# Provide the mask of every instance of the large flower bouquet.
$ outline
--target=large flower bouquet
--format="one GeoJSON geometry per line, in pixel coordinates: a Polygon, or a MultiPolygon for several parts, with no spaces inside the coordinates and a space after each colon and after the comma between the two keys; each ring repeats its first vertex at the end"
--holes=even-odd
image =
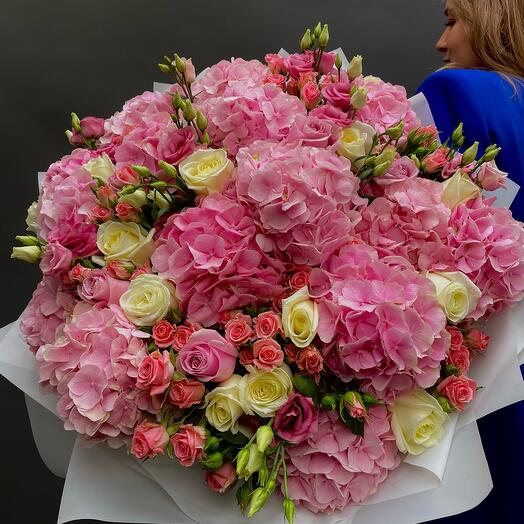
{"type": "Polygon", "coordinates": [[[159,68],[175,80],[166,92],[145,93],[125,103],[123,110],[106,119],[72,116],[72,130],[67,133],[74,151],[49,167],[37,202],[29,208],[28,229],[35,234],[17,237],[24,245],[13,250],[13,257],[40,262],[43,276],[21,321],[21,331],[35,355],[41,384],[59,395],[57,410],[68,429],[115,447],[124,444],[141,461],[163,453],[187,467],[197,463],[204,468],[206,484],[221,493],[236,484],[238,506],[251,517],[275,490],[282,498],[286,519],[293,522],[296,503],[314,512],[327,512],[365,501],[407,454],[420,454],[440,440],[448,413],[465,409],[480,387],[467,375],[471,359],[487,349],[488,339],[477,323],[521,300],[524,294],[524,229],[507,210],[495,208],[480,192],[503,186],[505,176],[492,162],[499,150],[494,144],[480,155],[476,144],[463,151],[464,137],[460,126],[443,146],[434,127],[421,127],[402,88],[363,74],[360,55],[343,68],[340,56],[328,51],[328,28],[320,24],[301,39],[302,52],[285,56],[267,54],[265,63],[240,59],[219,62],[197,77],[190,59],[166,56],[159,68]]]}

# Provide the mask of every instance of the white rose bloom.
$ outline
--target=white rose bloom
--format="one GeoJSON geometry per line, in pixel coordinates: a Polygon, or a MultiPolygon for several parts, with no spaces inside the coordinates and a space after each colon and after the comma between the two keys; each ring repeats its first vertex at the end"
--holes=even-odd
{"type": "Polygon", "coordinates": [[[444,309],[446,316],[450,322],[457,324],[474,311],[481,296],[481,291],[463,272],[437,272],[426,274],[426,278],[432,281],[435,287],[438,301],[444,309]]]}
{"type": "Polygon", "coordinates": [[[347,158],[359,169],[362,164],[362,160],[356,160],[356,159],[367,155],[370,151],[373,143],[373,139],[376,133],[375,129],[370,125],[360,122],[356,122],[349,127],[343,130],[337,146],[337,150],[338,154],[347,158]]]}
{"type": "Polygon", "coordinates": [[[84,169],[88,171],[93,179],[98,180],[105,184],[106,184],[109,178],[114,174],[116,169],[114,165],[107,154],[103,153],[102,155],[92,159],[84,165],[84,169]]]}
{"type": "Polygon", "coordinates": [[[442,438],[442,425],[447,419],[447,415],[436,399],[424,390],[416,390],[408,394],[397,397],[393,405],[388,407],[392,414],[391,425],[399,451],[418,456],[428,448],[437,444],[442,438]]]}
{"type": "Polygon", "coordinates": [[[141,266],[149,261],[154,249],[153,237],[156,230],[153,229],[148,232],[141,226],[135,223],[125,222],[107,221],[99,226],[97,233],[97,246],[103,254],[106,262],[114,260],[127,260],[132,262],[137,266],[141,266]]]}
{"type": "Polygon", "coordinates": [[[243,376],[239,386],[241,403],[248,414],[256,414],[262,417],[272,417],[279,408],[286,402],[288,397],[293,392],[292,373],[290,369],[286,364],[282,364],[281,366],[271,371],[262,371],[248,365],[249,374],[243,376]]]}
{"type": "Polygon", "coordinates": [[[481,188],[473,182],[469,175],[459,170],[450,178],[442,183],[443,189],[441,201],[451,209],[454,209],[461,204],[471,199],[477,198],[481,193],[481,188]]]}
{"type": "Polygon", "coordinates": [[[191,189],[199,195],[207,195],[211,193],[221,191],[226,183],[232,176],[234,169],[233,163],[228,158],[225,149],[202,149],[193,153],[180,162],[178,167],[181,176],[189,189],[191,189]]]}
{"type": "Polygon", "coordinates": [[[298,347],[302,348],[306,347],[311,343],[317,332],[319,320],[318,309],[317,303],[310,299],[307,286],[305,286],[292,295],[282,301],[282,323],[285,334],[298,347]]]}
{"type": "Polygon", "coordinates": [[[142,274],[131,281],[128,289],[120,298],[120,306],[130,321],[139,326],[151,326],[161,320],[166,316],[170,309],[177,307],[177,303],[174,286],[164,279],[155,274],[142,274]]]}
{"type": "Polygon", "coordinates": [[[206,418],[211,425],[221,432],[230,431],[235,434],[239,431],[238,419],[245,413],[244,409],[239,397],[239,387],[242,377],[238,375],[232,375],[230,378],[223,382],[206,395],[205,400],[206,409],[205,414],[206,418]]]}

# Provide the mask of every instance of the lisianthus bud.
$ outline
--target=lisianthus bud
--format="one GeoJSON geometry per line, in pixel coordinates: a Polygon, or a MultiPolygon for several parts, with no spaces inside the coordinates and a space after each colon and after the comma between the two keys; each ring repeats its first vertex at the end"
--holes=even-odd
{"type": "Polygon", "coordinates": [[[71,114],[71,122],[73,129],[79,133],[81,132],[81,127],[80,120],[77,114],[73,112],[71,114]]]}
{"type": "Polygon", "coordinates": [[[502,149],[502,148],[494,146],[492,149],[488,148],[485,153],[483,158],[485,162],[488,162],[496,158],[502,149]]]}
{"type": "Polygon", "coordinates": [[[190,101],[188,99],[185,104],[183,111],[183,115],[185,120],[188,122],[190,122],[195,119],[196,115],[196,112],[192,105],[190,101]]]}
{"type": "Polygon", "coordinates": [[[248,463],[250,453],[248,448],[244,448],[239,451],[237,456],[236,463],[236,469],[238,477],[245,477],[245,473],[246,467],[248,463]]]}
{"type": "Polygon", "coordinates": [[[323,409],[334,410],[337,408],[337,401],[334,395],[325,395],[321,400],[321,406],[323,409]]]}
{"type": "Polygon", "coordinates": [[[329,40],[329,34],[328,25],[326,24],[325,23],[320,34],[318,38],[319,44],[320,47],[323,48],[327,47],[329,40]]]}
{"type": "Polygon", "coordinates": [[[23,245],[28,246],[38,246],[40,243],[38,239],[34,236],[30,235],[19,235],[15,237],[17,241],[21,242],[23,245]]]}
{"type": "Polygon", "coordinates": [[[320,36],[322,28],[321,22],[319,21],[315,27],[313,31],[314,36],[317,38],[320,36]]]}
{"type": "Polygon", "coordinates": [[[119,202],[126,202],[136,208],[140,208],[146,204],[147,200],[147,196],[144,190],[140,189],[137,189],[130,193],[125,191],[119,193],[119,202]]]}
{"type": "Polygon", "coordinates": [[[336,70],[340,70],[342,66],[342,59],[339,53],[337,53],[335,59],[335,67],[338,69],[336,70]]]}
{"type": "Polygon", "coordinates": [[[176,168],[172,165],[162,160],[159,161],[159,166],[164,172],[165,173],[172,178],[176,178],[178,175],[176,168]]]}
{"type": "Polygon", "coordinates": [[[161,72],[166,74],[170,72],[170,67],[166,64],[162,63],[158,63],[160,64],[157,64],[161,72]]]}
{"type": "Polygon", "coordinates": [[[476,158],[478,151],[479,142],[474,142],[473,145],[468,148],[463,154],[462,158],[461,165],[464,166],[474,161],[476,158]]]}
{"type": "Polygon", "coordinates": [[[386,130],[386,133],[388,137],[394,140],[398,140],[402,135],[404,127],[404,125],[403,121],[401,121],[396,125],[391,127],[386,130]]]}
{"type": "Polygon", "coordinates": [[[451,138],[454,143],[458,143],[463,136],[463,125],[461,122],[453,132],[451,138]]]}
{"type": "Polygon", "coordinates": [[[267,448],[273,440],[274,435],[273,431],[271,427],[267,425],[264,425],[259,427],[256,433],[256,447],[260,453],[264,453],[267,448]]]}
{"type": "Polygon", "coordinates": [[[261,509],[265,504],[269,496],[269,494],[265,488],[261,488],[259,487],[252,493],[248,512],[247,516],[251,517],[261,509]]]}
{"type": "Polygon", "coordinates": [[[198,110],[196,120],[198,128],[202,131],[203,131],[207,128],[208,124],[208,122],[206,118],[202,112],[198,110]]]}
{"type": "Polygon", "coordinates": [[[358,87],[355,91],[351,96],[350,101],[351,105],[354,109],[358,110],[365,106],[367,102],[367,89],[364,87],[358,87]]]}
{"type": "Polygon", "coordinates": [[[175,66],[178,72],[183,73],[185,72],[186,65],[185,63],[178,54],[175,53],[174,57],[175,57],[174,63],[175,61],[175,66]]]}
{"type": "Polygon", "coordinates": [[[285,517],[289,524],[293,524],[294,522],[295,510],[295,505],[294,501],[288,498],[285,498],[283,502],[283,506],[285,517]]]}
{"type": "Polygon", "coordinates": [[[244,472],[244,475],[246,479],[254,473],[259,471],[263,465],[265,459],[264,454],[260,452],[255,444],[251,444],[249,448],[249,456],[247,465],[244,472]]]}
{"type": "Polygon", "coordinates": [[[204,447],[204,449],[206,453],[211,451],[215,451],[219,448],[220,442],[220,440],[215,436],[211,436],[206,439],[205,449],[204,447]]]}
{"type": "Polygon", "coordinates": [[[173,96],[172,100],[172,104],[175,109],[180,109],[184,107],[184,101],[178,91],[176,91],[173,96]]]}
{"type": "Polygon", "coordinates": [[[236,499],[242,513],[244,512],[249,500],[250,495],[250,491],[249,487],[247,483],[244,483],[236,492],[236,499]]]}
{"type": "Polygon", "coordinates": [[[32,263],[36,263],[40,258],[42,254],[42,249],[38,246],[34,245],[32,246],[14,247],[12,250],[11,258],[13,258],[27,262],[32,263]]]}
{"type": "Polygon", "coordinates": [[[148,178],[152,177],[152,173],[151,172],[147,167],[138,165],[132,165],[131,167],[136,174],[142,178],[148,178]]]}
{"type": "Polygon", "coordinates": [[[223,462],[223,457],[221,453],[219,452],[215,452],[208,455],[207,456],[202,462],[202,464],[204,468],[213,470],[218,469],[222,466],[223,462]]]}
{"type": "Polygon", "coordinates": [[[362,74],[362,62],[363,60],[361,55],[355,55],[350,62],[347,71],[348,76],[350,80],[353,80],[362,74]]]}
{"type": "Polygon", "coordinates": [[[303,51],[308,50],[311,46],[311,34],[310,29],[307,29],[302,38],[300,42],[300,46],[303,51]]]}

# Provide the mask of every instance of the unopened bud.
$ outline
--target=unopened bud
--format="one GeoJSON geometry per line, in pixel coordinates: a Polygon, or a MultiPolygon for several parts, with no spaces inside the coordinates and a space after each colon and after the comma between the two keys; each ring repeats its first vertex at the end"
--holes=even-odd
{"type": "Polygon", "coordinates": [[[31,235],[19,235],[14,238],[21,243],[26,246],[38,246],[40,245],[40,241],[35,236],[31,235]]]}
{"type": "Polygon", "coordinates": [[[171,200],[166,197],[162,192],[156,191],[152,191],[147,194],[148,199],[152,201],[159,209],[165,209],[170,208],[171,204],[171,200]]]}
{"type": "Polygon", "coordinates": [[[166,188],[167,187],[167,183],[164,181],[158,180],[151,183],[150,186],[156,189],[162,190],[166,188]]]}
{"type": "Polygon", "coordinates": [[[36,263],[40,259],[42,252],[41,248],[35,245],[33,246],[14,247],[12,250],[11,258],[20,260],[31,263],[36,263]]]}
{"type": "Polygon", "coordinates": [[[348,68],[347,73],[350,80],[354,80],[355,79],[362,74],[362,62],[363,60],[361,55],[355,55],[350,62],[348,68]]]}
{"type": "Polygon", "coordinates": [[[176,91],[173,96],[172,99],[172,104],[175,109],[178,110],[184,107],[184,101],[178,91],[176,91]]]}
{"type": "Polygon", "coordinates": [[[140,208],[146,204],[147,200],[147,196],[144,190],[140,189],[130,188],[134,190],[130,193],[129,190],[119,191],[119,202],[127,202],[132,206],[136,208],[140,208]]]}
{"type": "Polygon", "coordinates": [[[200,130],[200,131],[204,131],[207,127],[208,123],[207,119],[201,111],[197,111],[196,121],[197,125],[200,130]]]}
{"type": "Polygon", "coordinates": [[[340,70],[342,66],[342,59],[339,53],[337,53],[335,59],[335,67],[338,69],[336,70],[340,70]]]}
{"type": "Polygon", "coordinates": [[[311,34],[310,29],[307,29],[302,38],[300,42],[300,46],[303,51],[310,49],[312,43],[311,38],[311,34]]]}
{"type": "Polygon", "coordinates": [[[495,147],[495,148],[488,151],[484,154],[483,158],[485,162],[488,162],[495,159],[498,155],[502,149],[503,148],[497,147],[495,147]]]}
{"type": "Polygon", "coordinates": [[[364,87],[358,87],[355,91],[351,96],[350,102],[352,107],[358,110],[365,106],[367,102],[367,89],[364,87]]]}
{"type": "Polygon", "coordinates": [[[260,453],[264,453],[265,451],[272,441],[274,437],[274,433],[271,427],[267,425],[263,425],[258,428],[256,434],[256,447],[260,453]]]}
{"type": "Polygon", "coordinates": [[[322,26],[320,20],[315,27],[313,33],[316,38],[318,38],[320,35],[322,30],[322,26]]]}
{"type": "Polygon", "coordinates": [[[247,514],[248,517],[251,517],[259,511],[265,504],[270,494],[264,488],[260,487],[255,489],[251,496],[248,513],[247,514]]]}
{"type": "Polygon", "coordinates": [[[391,127],[386,130],[386,135],[393,140],[398,140],[402,135],[404,129],[404,125],[403,121],[401,121],[396,125],[391,127]]]}
{"type": "Polygon", "coordinates": [[[174,57],[175,57],[174,63],[175,61],[175,66],[178,72],[183,73],[185,72],[186,66],[185,62],[181,59],[179,55],[175,53],[174,57]]]}
{"type": "Polygon", "coordinates": [[[468,148],[463,154],[462,158],[461,165],[464,166],[474,161],[476,158],[478,151],[479,142],[475,141],[473,145],[468,148]]]}
{"type": "Polygon", "coordinates": [[[223,464],[223,458],[221,453],[219,452],[215,452],[208,455],[207,455],[206,459],[202,461],[202,464],[204,468],[214,470],[219,469],[223,464]]]}
{"type": "Polygon", "coordinates": [[[337,407],[337,401],[334,395],[325,395],[321,400],[321,407],[324,409],[335,410],[337,407]]]}
{"type": "Polygon", "coordinates": [[[454,408],[446,397],[437,397],[438,402],[442,408],[446,413],[451,413],[455,411],[455,408],[454,408]]]}
{"type": "Polygon", "coordinates": [[[325,23],[320,34],[318,38],[319,44],[320,47],[323,48],[327,47],[329,40],[329,34],[328,25],[326,24],[325,23]]]}
{"type": "Polygon", "coordinates": [[[461,122],[453,132],[451,138],[454,143],[458,143],[459,141],[463,136],[463,125],[461,122]]]}
{"type": "Polygon", "coordinates": [[[211,142],[210,136],[209,135],[207,131],[205,131],[202,136],[202,143],[205,144],[210,144],[211,142]]]}
{"type": "Polygon", "coordinates": [[[269,475],[269,470],[265,461],[264,462],[258,472],[258,479],[259,483],[261,486],[265,486],[266,482],[268,481],[269,475]]]}
{"type": "Polygon", "coordinates": [[[183,109],[183,113],[184,119],[188,122],[190,122],[195,119],[196,115],[196,112],[192,105],[190,101],[186,101],[183,109]]]}
{"type": "Polygon", "coordinates": [[[71,123],[74,130],[80,133],[81,131],[81,127],[80,120],[77,114],[73,112],[71,114],[71,123]]]}
{"type": "Polygon", "coordinates": [[[373,176],[377,177],[381,176],[387,172],[390,167],[392,162],[387,161],[376,165],[374,169],[373,170],[373,176]]]}
{"type": "Polygon", "coordinates": [[[151,172],[147,167],[138,165],[132,165],[131,167],[133,170],[139,177],[144,178],[148,178],[152,177],[152,173],[151,172]]]}
{"type": "Polygon", "coordinates": [[[250,495],[250,491],[249,487],[247,483],[244,483],[236,492],[236,499],[242,513],[245,511],[250,495]]]}
{"type": "Polygon", "coordinates": [[[73,132],[72,134],[71,130],[67,130],[66,129],[65,134],[69,142],[71,143],[71,141],[73,137],[73,132]]]}
{"type": "Polygon", "coordinates": [[[236,463],[236,471],[238,476],[243,478],[245,475],[246,469],[249,459],[249,448],[244,448],[239,451],[237,456],[236,463]]]}
{"type": "Polygon", "coordinates": [[[295,509],[295,505],[294,501],[288,498],[285,498],[283,502],[283,506],[285,517],[289,524],[294,524],[295,509]]]}
{"type": "Polygon", "coordinates": [[[416,165],[417,169],[420,169],[421,165],[419,158],[415,155],[411,155],[410,158],[414,163],[416,165]]]}
{"type": "Polygon", "coordinates": [[[160,161],[159,162],[159,167],[163,170],[165,174],[172,178],[176,178],[178,175],[177,169],[172,165],[162,160],[160,161]]]}
{"type": "Polygon", "coordinates": [[[170,68],[167,64],[161,63],[159,63],[158,66],[159,70],[163,73],[169,73],[171,69],[170,68]]]}

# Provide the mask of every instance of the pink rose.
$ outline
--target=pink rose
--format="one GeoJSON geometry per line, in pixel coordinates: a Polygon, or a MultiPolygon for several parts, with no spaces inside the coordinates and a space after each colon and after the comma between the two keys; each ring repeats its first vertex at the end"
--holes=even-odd
{"type": "Polygon", "coordinates": [[[97,198],[99,202],[102,207],[110,208],[113,203],[118,199],[117,195],[113,189],[108,185],[104,185],[97,190],[97,198]]]}
{"type": "Polygon", "coordinates": [[[89,217],[92,222],[102,223],[107,221],[111,219],[112,215],[111,210],[107,208],[101,206],[97,204],[90,210],[89,217]]]}
{"type": "Polygon", "coordinates": [[[70,278],[73,282],[81,282],[88,276],[91,271],[91,270],[83,266],[79,263],[78,263],[70,270],[69,274],[70,278]]]}
{"type": "Polygon", "coordinates": [[[321,58],[319,66],[319,72],[323,74],[327,74],[331,72],[334,66],[335,61],[336,57],[336,52],[323,52],[321,58]]]}
{"type": "Polygon", "coordinates": [[[322,89],[322,94],[327,103],[336,107],[345,112],[349,111],[350,101],[350,94],[351,86],[349,81],[339,81],[328,85],[322,89]]]}
{"type": "Polygon", "coordinates": [[[253,364],[258,368],[266,371],[270,371],[282,364],[284,358],[284,354],[279,345],[274,339],[263,339],[261,340],[257,340],[253,345],[253,364]]]}
{"type": "Polygon", "coordinates": [[[485,333],[477,329],[471,329],[467,334],[465,338],[465,343],[470,349],[477,350],[485,350],[488,346],[490,337],[485,333]]]}
{"type": "Polygon", "coordinates": [[[286,357],[287,361],[290,363],[295,363],[298,357],[299,353],[299,348],[298,348],[293,344],[287,344],[284,346],[284,350],[286,357]]]}
{"type": "Polygon", "coordinates": [[[335,125],[328,120],[323,120],[315,116],[310,115],[306,116],[302,115],[298,115],[290,129],[285,142],[293,144],[298,143],[298,145],[325,148],[329,145],[335,142],[335,125]]]}
{"type": "Polygon", "coordinates": [[[133,206],[127,202],[120,202],[115,206],[115,211],[119,219],[124,222],[131,222],[140,223],[140,218],[139,211],[133,206]]]}
{"type": "Polygon", "coordinates": [[[175,350],[180,350],[187,344],[190,337],[194,330],[189,327],[185,326],[176,326],[174,338],[172,345],[175,350]]]}
{"type": "Polygon", "coordinates": [[[292,289],[296,291],[308,285],[309,281],[309,271],[296,271],[290,279],[289,284],[292,289]]]}
{"type": "Polygon", "coordinates": [[[169,386],[174,372],[173,366],[170,360],[170,356],[168,351],[159,352],[155,351],[146,357],[139,365],[136,385],[139,389],[148,390],[151,396],[162,394],[169,386]]]}
{"type": "Polygon", "coordinates": [[[189,467],[193,465],[195,460],[199,460],[203,457],[204,451],[204,446],[206,441],[205,430],[201,427],[190,424],[186,424],[181,426],[178,432],[172,436],[171,441],[174,453],[182,466],[189,467]]]}
{"type": "Polygon", "coordinates": [[[314,116],[322,120],[326,120],[343,127],[349,126],[351,122],[348,115],[347,111],[344,111],[338,107],[333,105],[327,104],[315,108],[309,113],[309,117],[314,116]]]}
{"type": "Polygon", "coordinates": [[[312,434],[316,432],[318,424],[318,413],[311,398],[303,396],[297,393],[292,393],[284,405],[276,413],[273,425],[274,430],[279,437],[294,444],[298,444],[304,441],[312,434]]]}
{"type": "Polygon", "coordinates": [[[118,305],[120,298],[123,294],[128,289],[129,285],[128,281],[119,280],[112,277],[103,269],[95,269],[86,274],[81,284],[77,289],[78,294],[83,299],[92,302],[96,302],[103,306],[115,304],[118,305]]]}
{"type": "Polygon", "coordinates": [[[305,371],[309,374],[314,375],[321,372],[323,368],[323,359],[320,353],[316,348],[312,347],[308,347],[301,350],[298,356],[297,363],[298,368],[302,371],[305,371]]]}
{"type": "Polygon", "coordinates": [[[125,280],[129,279],[135,267],[132,263],[120,260],[111,260],[105,267],[106,271],[111,277],[125,280]]]}
{"type": "Polygon", "coordinates": [[[286,77],[280,74],[270,74],[263,79],[263,83],[265,84],[267,83],[271,83],[282,89],[284,89],[286,85],[286,77]]]}
{"type": "Polygon", "coordinates": [[[433,152],[426,156],[422,161],[422,168],[428,173],[434,173],[443,168],[447,162],[448,148],[440,147],[433,152]]]}
{"type": "Polygon", "coordinates": [[[464,339],[461,331],[460,330],[456,328],[451,326],[447,326],[446,329],[450,334],[451,336],[451,347],[455,348],[460,347],[463,343],[464,339]]]}
{"type": "Polygon", "coordinates": [[[202,329],[195,332],[190,336],[187,344],[181,348],[177,361],[177,367],[178,371],[195,377],[203,382],[223,382],[233,374],[237,360],[238,352],[235,346],[226,340],[217,332],[211,329],[202,329]]]}
{"type": "Polygon", "coordinates": [[[463,345],[457,346],[452,345],[447,357],[446,360],[447,363],[460,369],[462,374],[466,374],[469,368],[470,364],[471,356],[469,351],[467,347],[463,345]]]}
{"type": "Polygon", "coordinates": [[[505,180],[509,174],[502,171],[497,168],[495,161],[490,161],[490,162],[482,164],[477,174],[477,183],[478,181],[484,190],[489,191],[493,191],[499,188],[506,186],[505,180]]]}
{"type": "Polygon", "coordinates": [[[96,139],[100,137],[104,134],[104,119],[92,116],[88,116],[80,119],[80,124],[82,135],[87,139],[96,139]]]}
{"type": "Polygon", "coordinates": [[[239,317],[229,320],[225,326],[225,337],[228,342],[237,345],[241,344],[249,340],[253,334],[253,330],[251,326],[251,318],[247,315],[240,315],[239,317]]]}
{"type": "Polygon", "coordinates": [[[317,104],[320,98],[321,93],[316,82],[307,82],[302,88],[300,94],[300,98],[304,103],[307,109],[313,109],[317,104]]]}
{"type": "Polygon", "coordinates": [[[113,188],[120,189],[127,185],[136,185],[140,184],[140,178],[130,166],[125,166],[120,169],[113,175],[110,177],[109,182],[113,188]]]}
{"type": "Polygon", "coordinates": [[[281,323],[280,316],[270,310],[265,312],[261,313],[254,319],[256,337],[263,338],[267,339],[271,338],[277,334],[281,329],[281,323]]]}
{"type": "Polygon", "coordinates": [[[172,345],[175,339],[175,329],[172,324],[165,320],[161,320],[153,326],[152,332],[152,336],[154,340],[156,345],[160,348],[166,348],[172,345]]]}
{"type": "Polygon", "coordinates": [[[193,64],[191,59],[181,58],[184,62],[185,66],[184,77],[185,81],[189,84],[194,82],[196,78],[195,66],[193,64]]]}
{"type": "Polygon", "coordinates": [[[254,356],[253,349],[249,348],[243,348],[239,353],[239,359],[240,363],[244,366],[252,365],[254,360],[254,356]]]}
{"type": "Polygon", "coordinates": [[[287,67],[289,73],[293,79],[298,80],[301,73],[305,73],[313,70],[314,62],[314,58],[312,54],[296,53],[297,54],[292,54],[286,59],[286,63],[287,67]]]}
{"type": "Polygon", "coordinates": [[[277,54],[265,54],[265,61],[267,64],[270,71],[274,74],[284,74],[288,71],[285,62],[285,58],[277,54]]]}
{"type": "Polygon", "coordinates": [[[314,83],[316,84],[317,77],[317,73],[314,71],[310,71],[305,73],[301,73],[299,78],[298,81],[298,85],[299,89],[302,89],[306,84],[310,83],[314,83]]]}
{"type": "Polygon", "coordinates": [[[205,392],[205,386],[200,381],[192,379],[184,379],[173,382],[169,394],[169,399],[172,404],[182,409],[186,409],[201,402],[205,392]]]}
{"type": "Polygon", "coordinates": [[[444,380],[438,385],[437,389],[440,394],[446,397],[455,408],[461,411],[463,411],[466,404],[468,404],[473,398],[476,392],[477,386],[475,381],[463,375],[457,377],[453,375],[444,380]]]}
{"type": "Polygon", "coordinates": [[[49,243],[45,248],[40,264],[40,269],[45,276],[49,276],[65,272],[70,268],[73,257],[71,251],[58,243],[49,243]]]}
{"type": "Polygon", "coordinates": [[[218,470],[206,470],[205,477],[205,482],[209,487],[212,490],[219,493],[223,493],[237,480],[236,467],[232,462],[225,462],[218,470]]]}
{"type": "Polygon", "coordinates": [[[145,421],[136,427],[132,441],[131,452],[134,456],[140,459],[153,457],[159,454],[163,454],[166,447],[169,441],[169,436],[165,428],[161,425],[151,422],[145,421]]]}

